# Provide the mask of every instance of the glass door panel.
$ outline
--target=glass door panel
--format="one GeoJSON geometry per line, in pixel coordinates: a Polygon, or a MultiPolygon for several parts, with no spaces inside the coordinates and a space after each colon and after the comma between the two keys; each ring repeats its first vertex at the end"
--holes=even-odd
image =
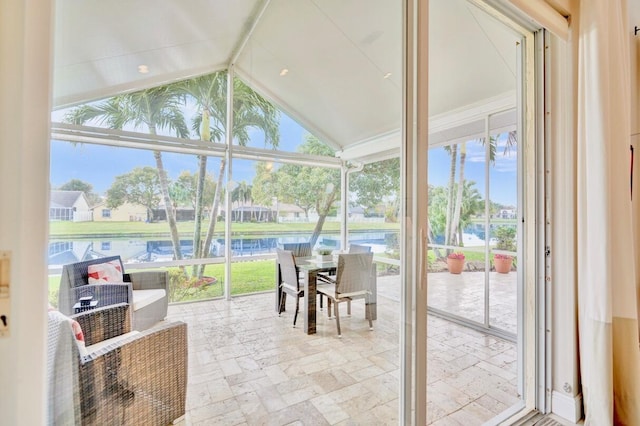
{"type": "Polygon", "coordinates": [[[495,327],[515,335],[517,331],[517,267],[518,263],[517,252],[517,225],[518,209],[517,196],[518,154],[517,135],[515,130],[492,134],[491,139],[493,157],[489,170],[491,210],[490,219],[491,272],[489,276],[489,325],[495,327]]]}
{"type": "Polygon", "coordinates": [[[471,140],[429,150],[429,223],[430,227],[429,244],[429,307],[482,324],[485,317],[485,269],[486,265],[484,220],[485,176],[485,148],[482,140],[471,140]],[[461,265],[461,269],[456,271],[456,264],[461,265]]]}

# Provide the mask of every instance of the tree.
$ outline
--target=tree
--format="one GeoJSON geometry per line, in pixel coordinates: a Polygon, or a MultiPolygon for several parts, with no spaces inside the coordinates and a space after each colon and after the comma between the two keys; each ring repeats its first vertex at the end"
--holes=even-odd
{"type": "Polygon", "coordinates": [[[189,187],[184,185],[183,182],[178,181],[174,181],[169,184],[169,193],[172,203],[173,210],[173,214],[177,216],[177,210],[180,205],[184,205],[188,203],[192,197],[192,195],[189,187]]]}
{"type": "MultiPolygon", "coordinates": [[[[224,138],[227,133],[227,72],[220,72],[181,82],[181,87],[196,104],[198,111],[192,123],[192,129],[197,132],[203,142],[224,143],[224,138]]],[[[233,84],[233,124],[232,133],[235,141],[242,146],[246,145],[250,139],[249,130],[253,128],[263,130],[265,137],[265,144],[276,148],[279,142],[278,111],[273,105],[235,77],[233,84]]],[[[199,156],[199,178],[196,199],[196,217],[194,227],[194,258],[207,257],[215,229],[222,193],[226,163],[225,159],[221,157],[216,188],[210,214],[210,219],[204,243],[201,245],[201,238],[204,182],[202,180],[206,173],[207,156],[199,156]]],[[[204,265],[194,266],[194,273],[201,277],[204,269],[204,265]]]]}
{"type": "MultiPolygon", "coordinates": [[[[455,144],[445,148],[450,154],[451,158],[449,182],[448,187],[447,211],[445,231],[445,245],[458,245],[462,243],[462,230],[460,218],[462,206],[462,199],[465,182],[464,175],[466,155],[466,142],[460,143],[460,156],[459,175],[457,183],[457,188],[454,192],[455,181],[456,161],[458,146],[455,144]]],[[[500,135],[490,136],[489,145],[489,159],[492,164],[495,164],[498,143],[500,135]]],[[[503,155],[507,155],[510,151],[517,143],[517,136],[515,131],[511,131],[507,133],[503,155]]],[[[486,141],[484,137],[477,141],[484,146],[486,141]]]]}
{"type": "Polygon", "coordinates": [[[456,238],[459,229],[461,236],[462,230],[460,226],[460,219],[462,204],[462,199],[465,186],[465,180],[464,175],[466,156],[466,142],[462,142],[460,145],[460,162],[458,182],[456,193],[456,197],[453,214],[452,224],[449,229],[450,233],[448,240],[450,244],[461,245],[463,244],[462,238],[456,238]]]}
{"type": "Polygon", "coordinates": [[[516,227],[503,225],[498,227],[494,230],[494,235],[496,239],[496,249],[500,250],[513,251],[517,251],[516,238],[516,227]]]}
{"type": "MultiPolygon", "coordinates": [[[[232,191],[231,196],[232,203],[235,202],[237,207],[248,206],[253,206],[252,190],[252,186],[248,184],[244,180],[239,183],[237,187],[232,191]]],[[[239,220],[243,223],[244,219],[244,214],[240,214],[239,220]]],[[[252,211],[252,220],[256,219],[254,214],[252,211]]],[[[237,215],[235,220],[238,220],[237,215]]]]}
{"type": "MultiPolygon", "coordinates": [[[[256,172],[251,187],[251,195],[254,203],[265,206],[272,205],[274,200],[278,198],[278,194],[273,171],[273,164],[270,162],[257,162],[255,165],[255,170],[256,172]]],[[[277,220],[278,212],[276,212],[276,222],[277,220]]]]}
{"type": "Polygon", "coordinates": [[[428,217],[431,229],[434,237],[431,242],[434,243],[440,243],[443,241],[437,241],[435,236],[441,236],[444,238],[446,226],[446,207],[448,198],[447,187],[428,185],[428,217]]]}
{"type": "MultiPolygon", "coordinates": [[[[179,184],[188,197],[181,201],[195,209],[197,198],[196,194],[197,190],[197,183],[199,179],[198,173],[192,174],[188,171],[182,171],[174,183],[174,184],[179,184]]],[[[210,205],[213,200],[216,184],[213,180],[212,175],[206,174],[204,181],[204,190],[202,196],[204,206],[205,205],[210,205]]]]}
{"type": "Polygon", "coordinates": [[[159,206],[162,199],[162,192],[160,186],[160,180],[157,171],[153,168],[148,166],[143,168],[135,168],[129,173],[117,176],[111,186],[107,191],[107,207],[112,208],[117,208],[126,203],[137,204],[146,207],[147,211],[147,221],[152,221],[153,215],[152,211],[159,206]]]}
{"type": "Polygon", "coordinates": [[[451,158],[450,163],[450,172],[447,189],[447,194],[448,194],[446,211],[445,234],[445,239],[444,244],[448,246],[451,242],[450,240],[454,205],[453,200],[454,192],[455,176],[457,161],[457,144],[445,147],[445,151],[449,152],[451,158]]]}
{"type": "MultiPolygon", "coordinates": [[[[326,218],[340,194],[340,171],[323,167],[314,167],[286,164],[274,172],[278,198],[286,202],[294,204],[303,209],[307,217],[311,209],[315,209],[319,216],[310,239],[310,245],[314,246],[322,230],[326,218]]],[[[307,154],[331,156],[335,156],[335,151],[308,133],[304,143],[299,147],[300,151],[307,154]]]]}
{"type": "Polygon", "coordinates": [[[351,193],[355,194],[357,204],[363,207],[368,211],[372,211],[382,203],[388,201],[392,204],[396,218],[399,205],[399,200],[398,196],[400,188],[400,162],[399,157],[373,163],[366,164],[361,172],[350,174],[349,187],[351,193]]]}
{"type": "Polygon", "coordinates": [[[484,201],[476,186],[476,181],[466,181],[464,183],[461,207],[458,230],[458,240],[460,244],[463,242],[463,230],[472,223],[470,218],[484,211],[484,201]]]}
{"type": "MultiPolygon", "coordinates": [[[[428,185],[428,239],[431,244],[439,244],[445,241],[438,241],[437,236],[444,236],[446,232],[447,208],[449,198],[448,195],[447,187],[428,185]]],[[[440,253],[440,249],[436,248],[435,247],[434,252],[437,257],[443,257],[440,253]]]]}
{"type": "Polygon", "coordinates": [[[88,183],[78,179],[72,179],[65,183],[58,188],[59,190],[70,191],[80,191],[84,193],[90,205],[94,205],[98,204],[101,200],[100,196],[93,192],[93,186],[88,183]]]}
{"type": "MultiPolygon", "coordinates": [[[[163,86],[120,95],[95,104],[81,106],[73,109],[65,117],[65,121],[75,124],[82,124],[94,120],[113,129],[122,129],[128,125],[138,128],[146,128],[150,134],[156,135],[159,129],[166,129],[175,133],[177,137],[187,138],[189,134],[182,111],[184,95],[176,84],[163,86]]],[[[153,152],[165,210],[169,226],[175,259],[182,259],[179,238],[176,221],[169,192],[169,181],[164,167],[161,150],[153,152]]]]}
{"type": "MultiPolygon", "coordinates": [[[[443,186],[435,187],[429,184],[428,191],[428,217],[429,239],[430,243],[442,243],[436,239],[438,235],[444,237],[446,230],[446,211],[449,199],[448,188],[443,186]]],[[[462,193],[461,210],[458,229],[458,233],[455,237],[461,245],[462,241],[462,231],[464,227],[471,223],[471,217],[483,211],[484,207],[484,201],[475,185],[475,181],[465,181],[462,193]]],[[[436,250],[436,255],[441,258],[439,250],[436,250]]]]}

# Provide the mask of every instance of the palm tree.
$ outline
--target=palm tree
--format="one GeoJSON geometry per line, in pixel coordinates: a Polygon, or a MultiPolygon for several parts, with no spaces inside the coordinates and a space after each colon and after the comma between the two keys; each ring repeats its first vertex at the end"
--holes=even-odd
{"type": "MultiPolygon", "coordinates": [[[[197,131],[202,141],[217,143],[224,143],[224,137],[227,132],[227,108],[226,104],[227,82],[227,72],[220,72],[203,76],[184,82],[181,86],[197,105],[198,112],[193,122],[192,128],[197,131]]],[[[262,130],[265,136],[265,144],[277,149],[279,141],[279,112],[273,105],[235,77],[233,91],[233,127],[232,132],[234,139],[240,146],[244,146],[250,141],[249,130],[255,128],[262,130]]],[[[219,209],[226,166],[225,158],[221,158],[215,194],[211,210],[209,224],[204,243],[201,243],[202,205],[202,193],[206,168],[207,156],[199,156],[199,177],[196,195],[196,218],[194,226],[194,258],[200,258],[208,256],[217,220],[217,213],[219,209]]],[[[194,267],[194,273],[201,277],[205,266],[194,267]]],[[[231,219],[228,213],[227,220],[231,219]]]]}
{"type": "MultiPolygon", "coordinates": [[[[457,144],[452,144],[454,145],[444,147],[445,151],[447,151],[451,157],[450,164],[450,171],[447,189],[448,196],[446,209],[445,236],[444,244],[449,246],[450,242],[451,228],[453,213],[453,202],[455,178],[457,159],[457,144]]],[[[447,254],[450,252],[447,249],[447,254]]]]}
{"type": "MultiPolygon", "coordinates": [[[[224,143],[224,135],[223,128],[225,120],[224,116],[219,112],[226,109],[226,78],[219,73],[195,78],[178,84],[182,90],[194,100],[198,109],[198,114],[192,124],[192,128],[198,135],[201,141],[210,142],[224,143]],[[213,121],[218,125],[211,127],[212,114],[214,114],[213,121]]],[[[207,162],[208,157],[204,155],[198,155],[198,168],[196,184],[194,231],[193,236],[193,258],[202,258],[201,236],[202,232],[203,202],[207,162]]],[[[224,170],[222,165],[222,177],[219,176],[214,195],[214,199],[220,197],[221,186],[224,170]]],[[[193,274],[197,274],[199,267],[194,265],[193,274]]],[[[218,213],[212,212],[212,221],[218,213]]]]}
{"type": "Polygon", "coordinates": [[[177,210],[179,206],[188,203],[192,198],[189,188],[184,185],[181,181],[173,181],[169,186],[169,194],[173,203],[172,205],[173,209],[174,215],[177,215],[177,210]]]}
{"type": "MultiPolygon", "coordinates": [[[[247,205],[252,206],[252,198],[251,191],[252,193],[251,186],[245,181],[241,181],[238,187],[236,188],[238,201],[240,205],[247,206],[247,205]]],[[[241,221],[244,221],[244,213],[241,217],[241,221]]],[[[253,219],[253,212],[251,214],[253,219]]]]}
{"type": "MultiPolygon", "coordinates": [[[[460,164],[458,172],[459,174],[457,185],[457,189],[454,191],[456,165],[457,144],[444,148],[451,156],[450,174],[449,179],[447,207],[447,214],[445,232],[445,245],[462,244],[460,221],[465,181],[464,174],[466,158],[466,142],[460,143],[460,164]],[[455,195],[455,204],[452,202],[455,195]]],[[[507,155],[510,151],[517,143],[517,134],[515,130],[508,132],[503,155],[507,155]]],[[[495,164],[497,150],[498,136],[490,136],[489,155],[489,159],[492,164],[495,164]]],[[[477,141],[484,146],[486,138],[482,138],[477,141]]]]}
{"type": "Polygon", "coordinates": [[[457,245],[462,245],[462,239],[455,241],[460,222],[460,217],[464,186],[465,181],[464,178],[464,173],[466,157],[466,142],[462,142],[460,145],[460,162],[458,184],[456,192],[456,199],[453,214],[453,220],[449,230],[450,234],[449,241],[457,245]]]}
{"type": "MultiPolygon", "coordinates": [[[[182,111],[184,96],[175,85],[168,85],[115,96],[99,104],[81,106],[73,109],[65,116],[64,121],[76,124],[84,124],[93,120],[112,129],[122,129],[129,124],[137,129],[145,126],[150,134],[157,135],[158,129],[167,129],[176,133],[176,137],[187,138],[189,134],[182,111]]],[[[175,259],[182,259],[178,232],[169,191],[169,184],[162,157],[161,151],[154,151],[153,154],[155,159],[166,216],[169,224],[175,259]]]]}
{"type": "Polygon", "coordinates": [[[464,184],[460,218],[458,229],[458,241],[463,242],[463,229],[471,224],[471,216],[483,211],[484,211],[484,202],[478,190],[475,186],[475,181],[465,180],[464,184]]]}

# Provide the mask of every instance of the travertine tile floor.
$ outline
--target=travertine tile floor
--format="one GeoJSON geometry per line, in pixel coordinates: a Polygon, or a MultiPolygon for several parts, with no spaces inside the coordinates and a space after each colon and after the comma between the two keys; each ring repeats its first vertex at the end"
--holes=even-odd
{"type": "MultiPolygon", "coordinates": [[[[186,321],[189,325],[189,380],[187,400],[187,414],[181,423],[187,425],[349,425],[398,424],[399,351],[398,346],[399,305],[394,295],[398,285],[398,277],[380,277],[379,282],[378,315],[373,331],[369,330],[362,301],[353,302],[353,316],[341,318],[343,337],[338,339],[334,320],[327,319],[324,311],[319,315],[316,335],[308,336],[303,333],[301,315],[296,329],[292,327],[294,302],[289,298],[287,311],[280,318],[274,310],[273,293],[238,297],[230,301],[220,300],[169,306],[169,319],[186,321]]],[[[518,401],[516,378],[516,348],[514,344],[429,315],[428,322],[428,423],[435,425],[479,425],[518,401]]]]}

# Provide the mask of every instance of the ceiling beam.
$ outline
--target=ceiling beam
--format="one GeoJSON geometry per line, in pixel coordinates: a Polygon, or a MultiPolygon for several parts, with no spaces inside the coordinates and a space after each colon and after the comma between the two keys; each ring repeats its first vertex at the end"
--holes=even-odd
{"type": "Polygon", "coordinates": [[[229,67],[233,66],[244,49],[244,48],[253,35],[256,27],[269,5],[272,0],[263,0],[262,4],[257,8],[256,7],[256,12],[252,16],[251,23],[247,27],[247,29],[245,33],[241,35],[239,42],[233,50],[228,62],[229,67]]]}

